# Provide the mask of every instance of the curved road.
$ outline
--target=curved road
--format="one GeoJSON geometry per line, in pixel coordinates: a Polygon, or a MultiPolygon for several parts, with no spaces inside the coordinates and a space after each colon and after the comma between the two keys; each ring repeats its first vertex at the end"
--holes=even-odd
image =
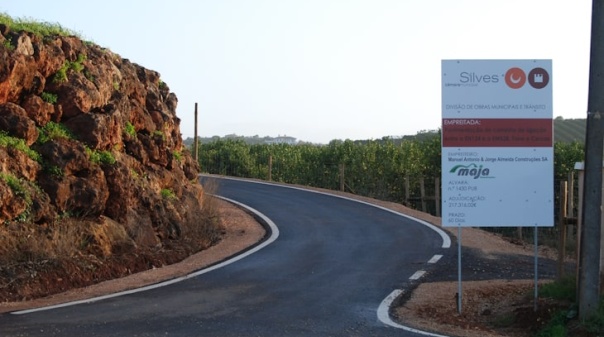
{"type": "Polygon", "coordinates": [[[218,195],[235,200],[261,212],[279,227],[277,239],[253,254],[216,270],[167,286],[99,301],[20,315],[6,314],[0,316],[0,336],[420,336],[424,334],[387,325],[378,318],[378,307],[393,290],[408,288],[416,271],[430,268],[428,263],[435,255],[445,253],[448,239],[429,227],[402,216],[362,203],[299,189],[230,179],[219,179],[218,195]]]}

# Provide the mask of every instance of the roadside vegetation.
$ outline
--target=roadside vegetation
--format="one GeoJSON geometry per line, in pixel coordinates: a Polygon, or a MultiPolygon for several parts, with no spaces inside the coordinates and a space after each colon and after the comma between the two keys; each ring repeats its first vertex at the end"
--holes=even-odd
{"type": "Polygon", "coordinates": [[[4,13],[0,13],[0,24],[4,24],[13,31],[25,31],[30,32],[42,37],[55,35],[64,36],[75,36],[80,37],[80,33],[64,27],[57,23],[43,22],[36,21],[30,18],[13,18],[4,13]]]}
{"type": "Polygon", "coordinates": [[[539,293],[540,298],[549,299],[568,304],[564,308],[552,313],[552,319],[534,336],[539,337],[556,337],[585,336],[604,336],[604,297],[600,299],[600,305],[594,316],[584,321],[577,320],[576,281],[574,277],[567,277],[541,286],[539,293]]]}

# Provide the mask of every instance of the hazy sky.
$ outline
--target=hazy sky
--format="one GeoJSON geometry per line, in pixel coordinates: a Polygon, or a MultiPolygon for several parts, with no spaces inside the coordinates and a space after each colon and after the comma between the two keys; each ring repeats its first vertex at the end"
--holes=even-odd
{"type": "Polygon", "coordinates": [[[194,136],[194,102],[199,104],[199,132],[202,137],[228,134],[269,136],[286,135],[306,141],[326,143],[334,139],[378,139],[384,136],[401,136],[439,128],[441,119],[441,59],[553,59],[554,116],[569,118],[586,118],[589,63],[591,1],[585,0],[216,0],[119,0],[88,1],[62,0],[0,0],[0,11],[15,17],[58,23],[142,66],[158,71],[179,100],[177,114],[181,119],[181,130],[185,138],[194,136]]]}

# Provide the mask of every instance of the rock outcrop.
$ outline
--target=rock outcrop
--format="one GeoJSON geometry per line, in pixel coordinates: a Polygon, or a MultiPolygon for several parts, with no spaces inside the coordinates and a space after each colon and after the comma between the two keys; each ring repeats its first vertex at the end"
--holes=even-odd
{"type": "Polygon", "coordinates": [[[42,36],[24,31],[11,31],[10,27],[0,25],[0,120],[0,223],[25,223],[48,227],[64,218],[117,223],[125,229],[131,245],[138,247],[162,247],[183,238],[189,229],[201,226],[211,226],[203,230],[207,233],[202,245],[208,246],[218,240],[220,232],[218,225],[200,224],[199,215],[203,205],[203,191],[197,180],[198,165],[183,146],[176,110],[177,97],[160,78],[160,74],[124,59],[108,50],[71,36],[42,36]]]}

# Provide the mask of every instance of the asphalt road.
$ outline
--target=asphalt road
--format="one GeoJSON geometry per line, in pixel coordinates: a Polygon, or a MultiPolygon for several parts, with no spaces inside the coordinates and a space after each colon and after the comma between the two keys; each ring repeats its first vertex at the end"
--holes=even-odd
{"type": "Polygon", "coordinates": [[[381,302],[395,289],[407,290],[414,281],[408,279],[419,270],[439,267],[427,265],[435,254],[446,254],[442,236],[431,228],[399,215],[358,202],[297,189],[221,178],[217,194],[247,205],[259,211],[275,223],[278,228],[278,238],[253,254],[216,270],[167,286],[90,303],[19,315],[7,314],[0,316],[0,336],[423,336],[418,333],[390,326],[379,320],[377,312],[381,302]]]}

